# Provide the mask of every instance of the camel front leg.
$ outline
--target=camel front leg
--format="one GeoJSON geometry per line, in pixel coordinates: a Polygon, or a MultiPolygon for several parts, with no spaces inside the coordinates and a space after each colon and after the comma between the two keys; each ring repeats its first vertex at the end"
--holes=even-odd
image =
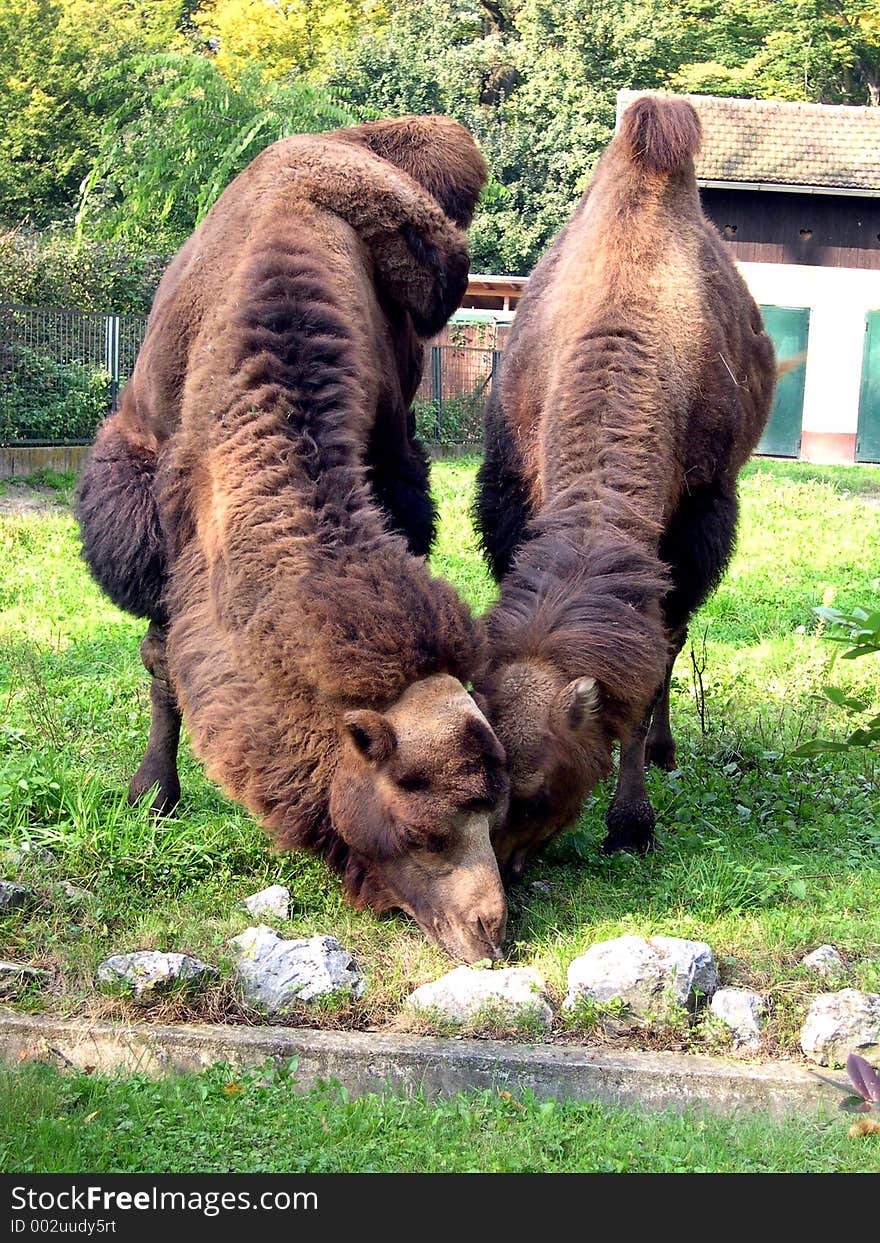
{"type": "Polygon", "coordinates": [[[670,690],[674,664],[687,638],[687,627],[684,626],[670,636],[670,657],[663,685],[654,707],[650,729],[647,738],[645,752],[645,765],[654,765],[667,771],[673,771],[676,766],[676,744],[671,730],[670,713],[670,690]]]}
{"type": "Polygon", "coordinates": [[[167,631],[152,621],[140,648],[141,657],[145,667],[151,675],[151,724],[147,748],[140,766],[129,783],[128,802],[134,803],[155,786],[159,786],[151,803],[151,810],[156,814],[171,814],[179,801],[181,791],[177,769],[177,759],[181,722],[181,715],[169,682],[165,647],[167,631]]]}
{"type": "Polygon", "coordinates": [[[642,721],[628,738],[621,742],[618,781],[612,801],[606,814],[607,835],[602,844],[602,853],[609,854],[622,850],[635,854],[645,854],[654,847],[655,814],[649,799],[645,777],[645,755],[646,741],[654,705],[652,704],[642,721]]]}

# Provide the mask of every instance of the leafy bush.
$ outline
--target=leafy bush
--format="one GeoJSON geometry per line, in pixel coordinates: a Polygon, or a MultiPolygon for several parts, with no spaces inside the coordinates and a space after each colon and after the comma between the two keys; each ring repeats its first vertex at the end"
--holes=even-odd
{"type": "Polygon", "coordinates": [[[145,249],[159,243],[171,251],[177,248],[200,222],[226,186],[259,152],[276,140],[295,133],[319,132],[350,124],[354,117],[304,78],[280,83],[266,78],[260,65],[251,66],[232,83],[221,74],[215,63],[200,56],[168,53],[134,58],[119,66],[117,76],[125,80],[124,101],[117,107],[110,106],[118,87],[108,79],[108,114],[97,158],[83,182],[76,227],[85,235],[117,241],[145,249]]]}
{"type": "Polygon", "coordinates": [[[111,379],[108,373],[76,362],[62,363],[36,350],[23,346],[12,346],[5,349],[0,357],[0,444],[29,440],[53,442],[91,439],[99,421],[109,410],[111,402],[111,379]]]}
{"type": "MultiPolygon", "coordinates": [[[[880,712],[865,719],[865,714],[872,710],[868,702],[845,694],[839,687],[830,686],[823,688],[826,697],[859,723],[845,740],[834,740],[815,738],[803,743],[792,753],[800,757],[831,752],[842,752],[864,748],[880,751],[880,712]]],[[[858,606],[849,612],[827,607],[817,607],[813,611],[837,631],[827,636],[831,641],[850,646],[842,654],[843,659],[854,659],[862,656],[880,653],[880,610],[869,611],[858,606]]]]}
{"type": "Polygon", "coordinates": [[[79,239],[68,233],[59,231],[26,234],[20,230],[0,233],[0,302],[91,311],[144,314],[148,312],[161,275],[170,257],[170,252],[148,253],[117,241],[102,242],[79,239]]]}
{"type": "Polygon", "coordinates": [[[417,437],[426,443],[443,447],[454,447],[462,445],[476,446],[482,441],[483,431],[482,417],[485,400],[484,385],[478,391],[440,402],[432,399],[414,404],[417,437]]]}

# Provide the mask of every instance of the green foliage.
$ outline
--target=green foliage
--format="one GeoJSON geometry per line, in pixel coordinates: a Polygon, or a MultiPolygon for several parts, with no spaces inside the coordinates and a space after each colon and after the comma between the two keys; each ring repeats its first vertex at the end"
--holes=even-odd
{"type": "Polygon", "coordinates": [[[582,1101],[543,1100],[528,1092],[483,1090],[430,1100],[424,1093],[353,1096],[336,1080],[302,1093],[293,1090],[298,1068],[270,1063],[250,1068],[220,1064],[198,1074],[152,1079],[144,1075],[108,1078],[100,1074],[68,1073],[41,1063],[0,1070],[0,1092],[6,1106],[0,1119],[0,1169],[41,1173],[83,1170],[99,1173],[214,1173],[230,1170],[291,1175],[326,1172],[663,1172],[865,1172],[880,1168],[874,1146],[848,1141],[845,1127],[807,1116],[778,1123],[753,1113],[722,1117],[696,1111],[655,1113],[582,1101]]]}
{"type": "Polygon", "coordinates": [[[700,28],[700,39],[694,44],[695,58],[670,76],[672,89],[702,93],[835,103],[877,104],[880,81],[880,4],[872,0],[775,0],[771,6],[752,0],[734,0],[720,7],[711,0],[684,0],[679,5],[686,20],[700,28]]]}
{"type": "Polygon", "coordinates": [[[274,78],[284,78],[321,65],[332,49],[348,43],[357,29],[365,32],[384,20],[384,0],[270,0],[203,0],[193,15],[194,22],[214,52],[216,62],[223,73],[234,79],[250,64],[262,62],[274,78]]]}
{"type": "Polygon", "coordinates": [[[727,0],[526,0],[417,0],[396,6],[357,0],[263,3],[259,0],[138,0],[111,7],[101,0],[0,0],[0,106],[7,122],[0,136],[0,222],[70,223],[85,178],[79,223],[85,235],[126,240],[150,251],[176,248],[229,180],[256,152],[280,135],[385,115],[445,111],[472,129],[486,155],[492,175],[470,235],[476,270],[527,273],[564,223],[613,131],[616,90],[624,86],[838,103],[876,103],[880,97],[880,3],[876,0],[727,0]]]}
{"type": "Polygon", "coordinates": [[[76,225],[83,235],[123,241],[143,247],[176,247],[190,234],[228,183],[267,145],[289,134],[325,130],[351,122],[351,116],[320,91],[302,81],[280,83],[265,79],[258,65],[232,83],[224,77],[214,63],[198,55],[170,54],[133,58],[107,79],[104,89],[111,98],[119,92],[119,77],[125,77],[126,91],[123,102],[111,111],[101,139],[99,154],[83,184],[76,225]]]}
{"type": "Polygon", "coordinates": [[[0,221],[42,227],[54,221],[71,221],[78,188],[97,149],[97,142],[108,112],[118,105],[118,95],[111,98],[106,90],[92,92],[114,74],[117,91],[126,93],[125,76],[116,72],[129,56],[158,50],[171,44],[189,6],[185,0],[129,0],[124,4],[109,4],[104,0],[0,0],[0,151],[0,221]]]}
{"type": "Polygon", "coordinates": [[[485,384],[472,393],[453,398],[444,399],[442,403],[432,400],[415,403],[416,435],[425,443],[442,448],[455,448],[461,446],[475,446],[481,444],[483,433],[482,419],[485,400],[485,384]]]}
{"type": "Polygon", "coordinates": [[[362,117],[431,110],[449,112],[473,131],[486,155],[492,178],[470,233],[474,270],[528,273],[565,221],[613,131],[616,92],[620,87],[667,89],[825,102],[874,103],[880,56],[880,5],[837,0],[779,0],[771,6],[755,0],[734,0],[721,6],[709,0],[515,0],[489,5],[476,0],[423,0],[391,10],[387,27],[345,51],[324,72],[325,79],[362,117]]]}
{"type": "MultiPolygon", "coordinates": [[[[793,1051],[814,983],[794,965],[808,948],[832,940],[845,954],[847,985],[880,992],[875,911],[880,903],[880,799],[874,758],[863,750],[793,760],[789,749],[804,738],[832,729],[838,708],[817,694],[827,677],[827,643],[809,607],[824,584],[835,585],[842,608],[874,591],[863,549],[880,538],[880,510],[860,495],[876,478],[870,467],[816,480],[810,467],[795,463],[751,466],[742,482],[742,523],[738,548],[727,577],[693,625],[696,636],[707,630],[707,732],[701,732],[686,652],[676,669],[672,703],[679,770],[647,775],[662,847],[646,859],[600,855],[611,782],[600,785],[589,798],[576,828],[555,842],[511,892],[508,951],[512,960],[537,968],[557,998],[563,992],[568,963],[594,941],[630,933],[676,935],[708,940],[722,960],[726,983],[742,983],[774,998],[767,1039],[793,1051]]],[[[184,741],[180,754],[183,797],[179,816],[158,821],[125,802],[126,783],[142,757],[149,724],[148,680],[137,655],[145,624],[118,612],[87,575],[71,515],[55,505],[43,512],[0,515],[0,703],[0,876],[15,879],[3,852],[26,841],[50,848],[59,860],[54,873],[27,875],[36,899],[26,918],[0,920],[0,958],[58,966],[57,985],[27,1003],[62,1013],[94,1013],[94,967],[110,953],[147,948],[186,951],[222,968],[230,937],[243,930],[248,917],[235,901],[271,883],[287,884],[295,898],[285,935],[336,934],[370,975],[370,990],[345,1013],[319,1017],[335,1026],[381,1026],[397,1014],[413,987],[449,969],[449,961],[409,919],[353,911],[325,860],[300,851],[274,853],[259,825],[212,784],[184,741]],[[93,896],[73,907],[55,893],[62,875],[93,896]]],[[[470,517],[477,458],[435,462],[431,477],[441,516],[431,569],[449,578],[478,612],[488,607],[497,592],[479,555],[470,517]]],[[[238,1016],[224,975],[181,1018],[238,1016]]],[[[869,659],[838,662],[839,681],[847,697],[861,700],[874,693],[869,659]]],[[[698,1050],[704,1037],[696,1027],[668,1039],[698,1050]]]]}
{"type": "Polygon", "coordinates": [[[19,345],[5,348],[0,357],[0,382],[5,398],[0,407],[0,444],[31,440],[53,443],[92,439],[98,422],[109,411],[111,400],[111,379],[108,373],[77,363],[62,363],[34,349],[19,345]]]}
{"type": "MultiPolygon", "coordinates": [[[[835,740],[815,738],[800,745],[793,754],[800,756],[809,756],[864,748],[880,752],[880,714],[873,710],[868,700],[848,694],[839,687],[826,686],[823,691],[827,699],[859,723],[845,739],[835,740]]],[[[813,609],[815,613],[836,631],[828,635],[829,640],[848,646],[841,654],[843,659],[852,660],[863,656],[880,654],[880,609],[870,611],[861,607],[845,610],[823,606],[813,609]]]]}
{"type": "Polygon", "coordinates": [[[0,302],[101,312],[147,314],[162,272],[170,257],[170,252],[156,253],[119,242],[97,241],[77,237],[69,231],[54,230],[41,234],[10,230],[0,234],[0,302]]]}

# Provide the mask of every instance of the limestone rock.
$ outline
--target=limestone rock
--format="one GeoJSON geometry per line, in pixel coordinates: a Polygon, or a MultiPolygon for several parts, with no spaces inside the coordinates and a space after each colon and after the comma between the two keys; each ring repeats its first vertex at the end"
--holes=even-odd
{"type": "Polygon", "coordinates": [[[28,905],[33,898],[33,892],[27,887],[10,881],[0,881],[0,914],[18,910],[28,905]]]}
{"type": "Polygon", "coordinates": [[[58,884],[56,888],[59,894],[68,902],[74,904],[78,904],[88,902],[92,900],[93,894],[67,880],[63,880],[58,884]]]}
{"type": "Polygon", "coordinates": [[[48,973],[41,969],[24,964],[4,960],[0,960],[0,987],[7,981],[17,978],[46,979],[48,973]]]}
{"type": "Polygon", "coordinates": [[[348,993],[357,999],[366,989],[366,981],[347,950],[332,936],[319,936],[298,940],[284,940],[278,933],[264,925],[258,925],[233,938],[235,970],[242,984],[245,998],[249,1003],[264,1007],[270,1014],[281,1015],[294,1004],[338,993],[348,993]]]}
{"type": "Polygon", "coordinates": [[[761,1020],[765,1008],[763,1000],[757,993],[747,989],[729,987],[718,989],[712,997],[710,1005],[711,1012],[729,1027],[733,1035],[735,1046],[745,1048],[759,1046],[762,1025],[761,1020]]]}
{"type": "Polygon", "coordinates": [[[670,1001],[694,1010],[698,995],[711,996],[718,987],[718,973],[713,952],[707,943],[663,936],[652,937],[624,936],[595,944],[570,964],[568,971],[568,994],[564,1005],[569,1009],[583,999],[600,1003],[620,998],[636,1016],[649,1017],[662,1010],[665,1002],[670,1001]]]}
{"type": "Polygon", "coordinates": [[[546,985],[538,973],[529,968],[478,969],[464,965],[417,989],[408,998],[407,1005],[410,1009],[431,1011],[452,1022],[467,1023],[479,1017],[481,1012],[503,1019],[537,1019],[542,1026],[549,1027],[554,1015],[545,995],[546,985]]]}
{"type": "Polygon", "coordinates": [[[260,891],[243,900],[243,905],[251,915],[257,918],[268,915],[274,916],[282,920],[287,920],[289,915],[290,893],[288,887],[276,884],[260,891]]]}
{"type": "Polygon", "coordinates": [[[19,868],[34,865],[39,865],[48,867],[57,864],[57,857],[48,849],[28,841],[23,841],[19,845],[4,852],[2,861],[19,868]]]}
{"type": "Polygon", "coordinates": [[[218,975],[216,969],[190,955],[146,950],[110,957],[98,966],[97,980],[109,990],[146,1001],[180,986],[192,987],[202,985],[218,975]]]}
{"type": "Polygon", "coordinates": [[[801,961],[802,965],[825,977],[841,974],[845,971],[845,965],[839,952],[835,946],[826,943],[805,956],[801,961]]]}
{"type": "Polygon", "coordinates": [[[813,999],[801,1032],[800,1041],[803,1052],[812,1060],[822,1065],[844,1065],[849,1054],[855,1052],[875,1063],[880,1057],[880,994],[867,993],[852,989],[844,989],[837,992],[820,994],[813,999]]]}

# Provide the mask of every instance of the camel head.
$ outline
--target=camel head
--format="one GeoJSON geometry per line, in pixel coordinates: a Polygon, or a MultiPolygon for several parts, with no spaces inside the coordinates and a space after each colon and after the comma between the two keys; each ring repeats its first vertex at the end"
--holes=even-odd
{"type": "Polygon", "coordinates": [[[599,693],[595,679],[587,675],[570,681],[549,663],[523,660],[499,666],[480,684],[478,697],[506,753],[510,778],[510,794],[507,814],[493,829],[493,845],[505,882],[519,880],[527,861],[553,837],[576,820],[588,791],[611,771],[611,742],[598,711],[599,693]]]}
{"type": "Polygon", "coordinates": [[[348,846],[345,882],[354,903],[379,912],[397,907],[411,915],[427,935],[456,958],[469,962],[499,957],[506,924],[505,896],[491,842],[491,830],[505,812],[508,786],[503,749],[482,713],[459,680],[442,673],[415,682],[384,712],[362,709],[343,712],[340,720],[341,754],[331,787],[330,810],[334,830],[348,846]]]}

